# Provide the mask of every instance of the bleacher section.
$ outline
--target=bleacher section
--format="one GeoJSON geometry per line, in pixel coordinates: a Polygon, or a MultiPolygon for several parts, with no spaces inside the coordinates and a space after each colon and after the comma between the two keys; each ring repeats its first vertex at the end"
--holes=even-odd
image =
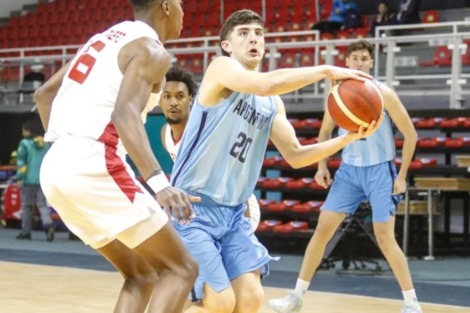
{"type": "MultiPolygon", "coordinates": [[[[73,45],[83,44],[92,35],[118,22],[132,18],[132,10],[127,0],[56,0],[49,3],[40,2],[35,11],[29,12],[21,16],[12,16],[8,24],[0,27],[0,48],[18,48],[73,45]]],[[[311,1],[303,0],[271,0],[266,2],[267,8],[266,21],[266,32],[280,32],[306,30],[310,29],[317,21],[317,15],[323,20],[327,18],[331,11],[332,0],[319,0],[320,7],[318,13],[316,6],[311,1]]],[[[220,28],[220,0],[204,0],[200,2],[184,1],[184,28],[180,38],[208,36],[217,36],[220,28]]],[[[290,51],[287,55],[283,55],[277,65],[282,68],[300,65],[304,66],[312,64],[313,56],[312,51],[290,51]],[[293,62],[296,56],[301,62],[293,62]]],[[[437,47],[433,57],[419,55],[417,65],[423,67],[436,66],[449,67],[449,51],[443,51],[444,47],[437,47]]],[[[365,28],[343,30],[335,34],[325,34],[321,35],[321,40],[356,38],[368,37],[370,18],[363,16],[365,28]]],[[[229,13],[239,9],[246,8],[261,12],[261,1],[242,0],[238,1],[227,0],[224,6],[224,16],[228,17],[229,13]]],[[[186,54],[179,57],[178,64],[198,74],[203,71],[201,55],[186,54]]],[[[19,69],[4,67],[1,73],[1,81],[6,82],[19,80],[19,69]]],[[[423,13],[423,23],[440,21],[439,12],[432,10],[423,13]]],[[[273,38],[267,42],[287,42],[307,40],[313,39],[296,36],[292,37],[273,38]]],[[[335,65],[344,66],[345,52],[343,47],[334,59],[335,65]]],[[[168,45],[168,48],[177,47],[181,48],[198,46],[193,43],[168,45]]],[[[0,57],[20,57],[19,52],[1,53],[0,57]]],[[[463,56],[464,65],[470,64],[470,57],[468,53],[463,56]]],[[[26,52],[24,56],[39,55],[39,52],[26,52]]],[[[63,50],[59,49],[46,54],[61,54],[63,50]]],[[[75,49],[69,49],[68,53],[74,53],[75,49]]],[[[319,63],[325,63],[324,56],[319,63]]],[[[48,70],[47,76],[53,74],[48,70]]]]}

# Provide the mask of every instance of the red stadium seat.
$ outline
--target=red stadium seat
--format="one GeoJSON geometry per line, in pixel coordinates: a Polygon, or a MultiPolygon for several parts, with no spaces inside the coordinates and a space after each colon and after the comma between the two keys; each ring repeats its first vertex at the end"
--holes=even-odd
{"type": "Polygon", "coordinates": [[[281,221],[273,220],[265,220],[260,223],[256,231],[259,232],[267,231],[269,230],[273,230],[275,226],[281,225],[282,223],[281,221]]]}
{"type": "Polygon", "coordinates": [[[266,188],[278,188],[284,186],[285,186],[285,184],[293,180],[293,178],[289,177],[280,177],[269,181],[265,181],[262,185],[266,188]]]}
{"type": "Polygon", "coordinates": [[[292,211],[296,213],[309,213],[313,211],[319,211],[324,202],[320,201],[310,201],[305,203],[296,205],[292,208],[292,211]]]}
{"type": "Polygon", "coordinates": [[[276,233],[290,233],[298,231],[307,230],[308,230],[308,223],[306,222],[291,222],[281,225],[275,226],[273,230],[276,233]]]}
{"type": "Polygon", "coordinates": [[[266,209],[268,205],[275,203],[275,201],[270,199],[260,199],[259,198],[258,203],[260,207],[260,209],[266,209]]]}
{"type": "Polygon", "coordinates": [[[291,189],[301,189],[306,188],[315,180],[312,178],[302,178],[300,179],[286,183],[286,188],[291,189]]]}
{"type": "Polygon", "coordinates": [[[439,21],[439,16],[438,12],[434,10],[430,10],[430,11],[425,12],[423,20],[423,23],[438,23],[439,21]]]}
{"type": "Polygon", "coordinates": [[[447,141],[445,144],[445,147],[452,148],[459,148],[470,145],[470,137],[464,137],[462,138],[452,139],[447,141]]]}
{"type": "Polygon", "coordinates": [[[440,123],[445,119],[441,118],[429,118],[431,119],[421,120],[416,123],[416,125],[417,127],[422,128],[433,128],[436,126],[440,125],[440,123]]]}
{"type": "Polygon", "coordinates": [[[462,126],[466,123],[464,122],[470,121],[470,118],[466,117],[458,117],[460,118],[455,118],[447,120],[441,122],[441,127],[446,128],[455,128],[461,126],[462,126]]]}
{"type": "Polygon", "coordinates": [[[296,200],[285,200],[279,203],[273,203],[268,205],[266,209],[271,212],[282,212],[292,208],[295,205],[300,204],[300,201],[296,200]]]}
{"type": "Polygon", "coordinates": [[[285,159],[281,156],[275,156],[270,158],[264,159],[263,163],[263,167],[271,167],[275,165],[279,164],[285,159]]]}

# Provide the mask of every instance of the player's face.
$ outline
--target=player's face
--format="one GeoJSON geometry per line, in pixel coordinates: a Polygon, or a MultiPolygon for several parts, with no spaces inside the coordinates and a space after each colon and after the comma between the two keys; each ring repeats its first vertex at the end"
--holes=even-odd
{"type": "Polygon", "coordinates": [[[169,32],[168,39],[170,40],[179,38],[183,25],[183,19],[184,13],[182,7],[182,1],[180,0],[168,0],[168,2],[170,13],[169,24],[170,24],[168,28],[169,32]]]}
{"type": "Polygon", "coordinates": [[[265,41],[263,28],[259,24],[253,23],[254,24],[243,25],[239,25],[235,27],[230,36],[230,40],[225,42],[226,48],[227,51],[231,52],[231,55],[243,64],[247,65],[248,67],[255,68],[261,62],[265,52],[265,41]]]}
{"type": "Polygon", "coordinates": [[[359,50],[351,53],[346,59],[346,66],[351,69],[358,70],[360,70],[368,74],[369,74],[370,70],[373,66],[373,60],[371,56],[368,51],[369,50],[359,50]]]}
{"type": "Polygon", "coordinates": [[[187,119],[189,115],[192,98],[189,94],[186,84],[179,82],[171,81],[166,83],[163,89],[159,104],[169,124],[178,124],[187,119]]]}
{"type": "Polygon", "coordinates": [[[30,131],[23,128],[22,130],[22,134],[24,138],[27,138],[31,136],[31,132],[30,131]]]}

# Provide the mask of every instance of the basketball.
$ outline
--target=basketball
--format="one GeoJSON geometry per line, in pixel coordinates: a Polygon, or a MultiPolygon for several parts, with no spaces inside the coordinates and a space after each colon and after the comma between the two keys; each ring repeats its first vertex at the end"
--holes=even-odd
{"type": "Polygon", "coordinates": [[[338,126],[348,131],[356,132],[360,126],[368,127],[373,120],[377,121],[382,113],[384,107],[382,95],[377,85],[372,81],[361,82],[357,80],[349,79],[333,86],[328,97],[328,109],[331,116],[338,126]]]}

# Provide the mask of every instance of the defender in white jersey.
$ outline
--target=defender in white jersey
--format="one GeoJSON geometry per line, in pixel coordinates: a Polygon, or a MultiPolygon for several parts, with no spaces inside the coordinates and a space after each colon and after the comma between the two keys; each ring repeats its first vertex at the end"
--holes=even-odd
{"type": "MultiPolygon", "coordinates": [[[[197,85],[193,78],[192,74],[178,67],[171,67],[166,76],[166,83],[163,89],[159,104],[166,118],[167,122],[161,129],[161,139],[164,146],[170,155],[173,161],[175,161],[181,141],[182,136],[187,123],[193,98],[197,90],[197,85]]],[[[253,229],[256,230],[260,221],[260,207],[256,197],[253,193],[246,203],[248,209],[244,215],[249,218],[253,229]]]]}
{"type": "MultiPolygon", "coordinates": [[[[412,122],[406,110],[394,91],[383,84],[377,82],[384,99],[386,115],[380,128],[370,137],[351,143],[344,148],[342,154],[342,162],[333,183],[325,161],[321,161],[315,178],[316,182],[326,188],[331,187],[321,212],[317,228],[307,248],[295,290],[285,298],[270,301],[270,305],[276,312],[285,313],[299,310],[303,302],[303,297],[315,272],[321,261],[327,244],[347,214],[353,214],[361,202],[367,200],[371,203],[374,232],[380,247],[395,275],[403,292],[405,302],[402,313],[421,313],[405,256],[396,242],[394,229],[396,208],[406,188],[406,175],[415,150],[417,135],[412,122]],[[392,120],[404,137],[403,160],[398,176],[393,161],[395,154],[395,147],[392,120]]],[[[373,65],[374,46],[363,39],[349,44],[346,64],[349,68],[363,71],[368,73],[373,65]]],[[[320,142],[329,140],[336,125],[327,110],[324,115],[319,137],[320,142]]],[[[345,133],[340,129],[339,134],[345,133]]]]}
{"type": "Polygon", "coordinates": [[[181,29],[183,13],[180,0],[131,0],[136,21],[120,23],[90,39],[79,51],[73,60],[34,94],[46,132],[46,140],[54,143],[42,163],[40,178],[45,195],[70,230],[87,244],[96,249],[119,270],[125,279],[115,312],[144,312],[148,306],[150,312],[180,313],[197,275],[197,264],[184,246],[160,205],[170,214],[171,208],[178,208],[176,216],[181,218],[180,211],[184,213],[184,219],[189,219],[193,214],[190,202],[199,200],[171,186],[162,171],[151,150],[141,116],[157,104],[154,94],[159,93],[164,83],[164,76],[170,65],[170,57],[161,44],[168,40],[178,38],[181,29]],[[138,182],[125,160],[127,152],[155,194],[158,201],[138,182]]]}
{"type": "Polygon", "coordinates": [[[320,144],[305,146],[300,145],[293,128],[287,119],[283,102],[278,95],[291,92],[325,78],[336,79],[352,78],[364,80],[371,76],[362,72],[328,66],[310,67],[279,70],[267,73],[259,73],[259,66],[265,51],[262,17],[250,10],[241,10],[232,14],[223,25],[220,35],[223,56],[216,59],[209,65],[194,101],[192,111],[185,129],[173,170],[172,183],[191,194],[201,197],[201,202],[192,206],[197,214],[188,225],[174,224],[187,247],[198,262],[200,273],[190,297],[197,304],[185,311],[193,313],[221,312],[228,313],[258,313],[262,304],[264,295],[260,279],[269,273],[268,263],[271,259],[266,249],[257,239],[249,221],[243,218],[246,208],[245,203],[253,193],[266,151],[269,137],[287,161],[296,169],[321,160],[333,154],[350,142],[371,135],[381,123],[383,116],[366,131],[361,128],[358,133],[350,133],[320,144]]]}

